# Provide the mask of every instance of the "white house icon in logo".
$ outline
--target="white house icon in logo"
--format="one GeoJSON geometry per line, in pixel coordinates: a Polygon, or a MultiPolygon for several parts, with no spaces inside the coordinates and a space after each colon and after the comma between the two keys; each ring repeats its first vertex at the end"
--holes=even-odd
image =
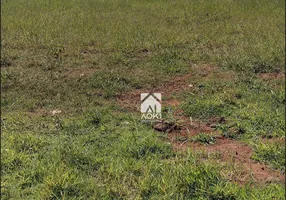
{"type": "Polygon", "coordinates": [[[159,93],[141,93],[141,112],[142,114],[141,119],[150,120],[157,119],[161,119],[161,94],[159,93]]]}

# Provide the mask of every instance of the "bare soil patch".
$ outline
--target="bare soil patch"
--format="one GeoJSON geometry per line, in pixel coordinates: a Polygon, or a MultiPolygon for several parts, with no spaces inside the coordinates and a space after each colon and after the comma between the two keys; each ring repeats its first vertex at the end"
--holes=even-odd
{"type": "MultiPolygon", "coordinates": [[[[174,150],[180,150],[185,151],[189,148],[195,151],[202,151],[208,154],[212,153],[216,153],[220,155],[220,158],[216,161],[223,163],[231,164],[240,170],[235,173],[229,174],[228,178],[241,184],[251,181],[259,183],[280,182],[285,182],[285,176],[280,173],[279,171],[271,169],[270,167],[262,163],[260,163],[252,159],[251,158],[253,152],[251,148],[247,145],[241,142],[222,137],[216,137],[216,143],[211,145],[206,145],[198,143],[190,142],[179,142],[174,140],[174,133],[169,134],[169,139],[171,138],[174,150]]],[[[210,134],[215,134],[214,132],[210,134]]],[[[180,135],[181,133],[177,133],[180,135]]]]}
{"type": "Polygon", "coordinates": [[[87,66],[73,69],[71,68],[72,69],[67,69],[67,72],[64,73],[64,76],[72,78],[79,78],[88,77],[92,75],[92,74],[98,70],[97,68],[89,67],[85,67],[87,66]]]}
{"type": "Polygon", "coordinates": [[[167,101],[163,100],[163,104],[165,105],[169,105],[178,106],[179,104],[178,100],[176,100],[173,96],[176,92],[180,92],[184,90],[190,89],[188,79],[192,76],[189,73],[182,76],[176,77],[173,79],[165,83],[158,86],[159,87],[153,88],[137,89],[124,94],[118,96],[117,99],[118,102],[121,106],[130,111],[136,111],[140,110],[140,94],[143,93],[150,92],[154,93],[159,92],[162,94],[163,98],[167,98],[167,101]]]}
{"type": "Polygon", "coordinates": [[[285,74],[283,73],[262,73],[258,75],[258,77],[264,80],[268,80],[279,79],[285,79],[285,74]]]}
{"type": "MultiPolygon", "coordinates": [[[[130,111],[140,111],[140,93],[145,92],[161,92],[162,96],[166,98],[163,102],[163,106],[167,105],[176,107],[177,109],[174,114],[174,118],[181,122],[178,124],[169,124],[165,126],[163,121],[162,125],[154,125],[153,128],[157,131],[163,132],[168,134],[168,139],[176,151],[185,151],[189,148],[195,151],[203,151],[207,153],[217,153],[221,155],[221,158],[217,162],[225,163],[229,163],[231,162],[236,165],[241,167],[240,171],[234,174],[231,174],[228,178],[233,181],[243,184],[250,181],[259,183],[280,182],[285,182],[285,178],[279,171],[271,169],[269,166],[255,161],[251,159],[252,149],[247,144],[226,138],[220,135],[215,129],[215,124],[226,123],[226,119],[220,117],[209,119],[203,122],[195,119],[190,119],[183,115],[183,111],[179,107],[181,102],[173,95],[186,90],[191,90],[193,87],[190,82],[191,73],[190,73],[176,77],[161,85],[155,88],[150,88],[135,90],[126,94],[118,96],[117,100],[121,106],[130,111]],[[187,139],[199,134],[200,133],[213,134],[216,138],[216,142],[212,145],[207,145],[191,142],[187,139]]],[[[213,75],[217,68],[212,66],[204,66],[197,69],[195,68],[195,74],[204,77],[213,75]]],[[[234,73],[219,72],[219,78],[227,80],[235,77],[234,73]]],[[[265,77],[273,77],[274,75],[263,75],[265,77]]],[[[275,75],[277,77],[281,75],[275,75]]]]}
{"type": "Polygon", "coordinates": [[[49,113],[49,111],[42,108],[38,108],[32,111],[30,111],[26,114],[29,114],[27,115],[33,117],[36,116],[47,116],[49,113]]]}

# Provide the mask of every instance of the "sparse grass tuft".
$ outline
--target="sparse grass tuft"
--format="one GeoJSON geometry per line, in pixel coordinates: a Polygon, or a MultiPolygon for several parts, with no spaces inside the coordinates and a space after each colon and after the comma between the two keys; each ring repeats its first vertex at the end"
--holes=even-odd
{"type": "Polygon", "coordinates": [[[269,143],[271,144],[263,143],[256,143],[258,144],[254,144],[254,146],[255,154],[252,156],[255,160],[270,164],[274,168],[281,170],[284,174],[285,172],[285,143],[269,143]]]}
{"type": "Polygon", "coordinates": [[[199,142],[203,144],[209,145],[210,144],[214,144],[215,142],[215,136],[208,134],[205,133],[201,133],[195,136],[196,137],[191,138],[191,141],[195,142],[199,142]]]}

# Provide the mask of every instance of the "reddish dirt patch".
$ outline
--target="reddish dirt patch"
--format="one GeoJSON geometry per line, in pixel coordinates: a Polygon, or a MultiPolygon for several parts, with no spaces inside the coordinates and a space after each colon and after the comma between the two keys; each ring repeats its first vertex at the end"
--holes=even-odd
{"type": "Polygon", "coordinates": [[[88,77],[92,75],[92,74],[98,70],[98,69],[90,67],[83,67],[79,68],[73,69],[68,69],[66,73],[65,72],[64,76],[72,78],[79,78],[88,77]]]}
{"type": "MultiPolygon", "coordinates": [[[[210,119],[204,122],[197,120],[188,118],[183,115],[183,111],[179,108],[180,104],[179,100],[173,95],[183,91],[192,90],[194,86],[190,82],[191,72],[182,76],[176,77],[161,85],[155,88],[150,88],[135,90],[124,95],[120,95],[117,99],[120,105],[130,111],[135,111],[139,112],[140,108],[140,93],[147,92],[161,92],[163,99],[163,105],[172,106],[177,108],[173,116],[177,121],[178,123],[175,129],[168,131],[168,138],[173,146],[174,150],[184,151],[189,148],[195,151],[204,151],[208,153],[217,153],[221,154],[221,158],[218,161],[222,163],[226,163],[233,162],[234,164],[242,166],[242,169],[238,175],[234,174],[229,179],[242,184],[250,181],[259,182],[272,182],[274,181],[285,182],[285,177],[281,175],[278,171],[272,170],[267,166],[261,163],[259,163],[251,159],[252,149],[244,143],[222,137],[214,128],[216,124],[226,123],[226,119],[219,117],[210,119]],[[216,143],[212,145],[205,145],[198,143],[187,142],[189,138],[200,133],[213,134],[216,138],[216,143]]],[[[194,68],[194,75],[200,77],[217,76],[221,79],[227,80],[236,77],[233,73],[218,72],[216,67],[208,66],[200,66],[198,69],[194,68]]]]}
{"type": "MultiPolygon", "coordinates": [[[[173,97],[173,95],[179,92],[186,91],[184,90],[188,90],[192,87],[188,86],[190,85],[190,80],[191,74],[185,74],[185,75],[177,77],[162,85],[155,89],[154,90],[161,92],[163,97],[173,97]]],[[[151,92],[153,92],[152,89],[151,92]]]]}
{"type": "Polygon", "coordinates": [[[127,94],[119,95],[117,98],[117,100],[121,106],[130,111],[139,111],[140,109],[140,94],[143,93],[150,92],[154,93],[158,92],[162,94],[163,101],[165,105],[178,106],[179,104],[178,100],[175,99],[171,96],[178,92],[182,92],[183,90],[187,90],[191,88],[190,86],[189,88],[189,79],[191,76],[191,74],[185,74],[185,75],[177,77],[167,82],[162,84],[155,88],[151,88],[139,89],[132,91],[127,94]],[[167,99],[165,103],[164,98],[167,97],[167,99]]]}
{"type": "Polygon", "coordinates": [[[50,112],[42,108],[37,108],[39,109],[36,109],[27,113],[29,117],[30,116],[32,117],[37,116],[47,116],[49,113],[50,112]]]}
{"type": "Polygon", "coordinates": [[[258,75],[258,77],[264,80],[268,80],[279,79],[283,79],[285,78],[285,74],[283,73],[262,73],[258,75]]]}
{"type": "Polygon", "coordinates": [[[174,99],[169,99],[171,100],[166,100],[161,104],[164,106],[170,106],[177,107],[181,104],[180,103],[178,100],[174,99]]]}
{"type": "MultiPolygon", "coordinates": [[[[217,153],[221,156],[218,161],[224,163],[232,164],[232,165],[240,167],[239,173],[233,174],[227,178],[231,179],[229,180],[235,181],[241,184],[243,184],[247,182],[252,181],[259,183],[280,182],[285,182],[285,177],[279,171],[271,169],[266,165],[255,161],[251,159],[252,151],[250,147],[243,143],[238,141],[232,140],[222,137],[216,137],[216,143],[212,145],[205,145],[198,143],[173,141],[172,143],[175,150],[181,150],[185,151],[189,148],[195,151],[202,151],[208,154],[211,153],[217,153]]],[[[172,134],[173,133],[169,134],[169,138],[173,138],[172,134]]]]}
{"type": "MultiPolygon", "coordinates": [[[[221,159],[220,157],[219,162],[224,163],[232,163],[235,165],[239,165],[241,169],[238,174],[232,174],[232,176],[227,178],[233,181],[243,184],[252,181],[259,183],[278,182],[285,182],[285,177],[278,170],[273,170],[268,166],[251,159],[253,151],[247,144],[237,141],[229,139],[224,137],[214,129],[217,124],[227,123],[225,119],[220,117],[210,119],[206,122],[202,122],[198,120],[192,121],[188,118],[176,115],[176,118],[180,117],[181,120],[183,117],[183,123],[179,130],[174,130],[168,134],[168,138],[172,145],[175,151],[185,151],[189,148],[196,152],[199,151],[203,151],[207,153],[216,153],[221,154],[221,159]],[[189,138],[197,135],[200,133],[204,133],[212,135],[216,138],[215,144],[211,145],[207,145],[196,142],[189,142],[189,138]]],[[[280,139],[277,141],[281,142],[281,140],[286,141],[284,139],[280,139]]]]}
{"type": "Polygon", "coordinates": [[[213,72],[218,70],[219,68],[215,66],[207,65],[199,65],[201,66],[195,65],[193,68],[193,69],[195,73],[196,74],[205,77],[203,76],[208,76],[213,73],[213,72]]]}

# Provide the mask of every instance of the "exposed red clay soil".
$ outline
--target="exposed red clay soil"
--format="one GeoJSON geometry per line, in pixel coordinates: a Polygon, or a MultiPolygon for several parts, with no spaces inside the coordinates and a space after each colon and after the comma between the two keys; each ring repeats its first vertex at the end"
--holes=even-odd
{"type": "MultiPolygon", "coordinates": [[[[172,106],[178,108],[174,113],[174,118],[181,122],[176,127],[168,132],[168,138],[176,151],[184,151],[189,148],[195,151],[203,151],[207,153],[217,153],[221,154],[221,158],[217,160],[222,163],[229,163],[231,162],[242,167],[242,171],[239,172],[239,175],[231,175],[230,180],[243,184],[249,181],[253,181],[258,183],[281,182],[285,182],[285,176],[278,171],[272,169],[264,164],[255,161],[251,159],[252,149],[244,143],[226,138],[225,138],[214,129],[214,124],[225,123],[228,121],[221,117],[209,119],[208,121],[204,122],[197,120],[188,118],[183,115],[183,111],[179,109],[180,101],[174,97],[174,94],[187,90],[192,90],[193,86],[189,81],[192,74],[190,73],[177,77],[175,77],[170,81],[155,88],[149,88],[136,90],[120,96],[117,99],[120,105],[130,111],[140,111],[140,93],[147,92],[161,92],[163,99],[163,106],[172,106]],[[189,142],[188,138],[196,135],[200,133],[213,134],[216,138],[215,144],[209,145],[200,144],[200,143],[189,142]]],[[[195,74],[201,76],[211,76],[217,68],[210,66],[204,66],[195,70],[195,74]]],[[[231,73],[229,74],[225,73],[216,73],[223,79],[230,79],[235,76],[231,73]]],[[[264,75],[264,77],[270,76],[271,77],[275,75],[264,75]]]]}
{"type": "Polygon", "coordinates": [[[130,111],[138,111],[140,107],[140,95],[141,93],[152,92],[152,93],[159,92],[161,93],[163,97],[168,97],[166,101],[163,99],[164,104],[162,105],[172,105],[177,106],[180,104],[179,103],[176,99],[172,98],[168,98],[172,95],[178,92],[189,89],[189,85],[188,80],[191,75],[192,74],[188,74],[178,77],[176,77],[168,82],[158,86],[159,87],[153,88],[139,89],[132,91],[127,94],[124,94],[117,97],[117,100],[122,106],[130,111]]]}
{"type": "MultiPolygon", "coordinates": [[[[233,174],[230,180],[243,184],[249,181],[253,181],[258,183],[281,182],[285,182],[285,176],[280,173],[279,171],[271,169],[270,167],[262,163],[260,163],[252,159],[251,158],[253,151],[248,145],[236,140],[229,139],[224,137],[213,128],[213,124],[214,125],[226,122],[223,118],[215,118],[211,119],[207,122],[194,121],[192,122],[184,116],[183,118],[184,122],[182,126],[177,129],[172,131],[168,134],[168,138],[172,145],[175,151],[185,151],[189,148],[195,151],[202,151],[208,154],[211,153],[219,153],[221,156],[218,161],[222,163],[232,163],[241,167],[240,174],[233,174]],[[212,135],[216,138],[215,144],[205,145],[205,144],[190,142],[188,139],[199,134],[200,133],[204,133],[212,135]]],[[[274,139],[280,142],[285,140],[282,138],[278,139],[274,139]]],[[[267,139],[262,139],[266,142],[268,142],[267,139]]]]}
{"type": "MultiPolygon", "coordinates": [[[[192,88],[196,86],[191,84],[190,79],[192,77],[192,73],[187,73],[183,75],[175,77],[167,82],[163,83],[159,85],[154,88],[149,88],[139,89],[128,92],[128,94],[118,95],[117,100],[122,106],[130,111],[138,111],[140,107],[140,95],[141,93],[152,92],[152,93],[159,92],[162,94],[163,102],[162,106],[168,105],[173,106],[177,106],[181,103],[173,96],[177,93],[181,93],[183,91],[191,90],[192,88]]],[[[214,71],[218,69],[218,68],[214,66],[204,65],[200,67],[196,66],[193,67],[194,72],[201,76],[206,76],[211,75],[214,71]]],[[[231,74],[226,74],[222,75],[221,73],[221,76],[228,76],[231,74]]]]}
{"type": "Polygon", "coordinates": [[[178,100],[174,99],[169,99],[171,100],[166,100],[163,102],[163,106],[170,106],[177,107],[181,104],[180,103],[178,100]]]}
{"type": "Polygon", "coordinates": [[[171,141],[175,150],[181,150],[185,151],[189,148],[195,151],[202,151],[207,154],[212,153],[218,153],[221,157],[216,160],[222,163],[227,163],[239,166],[241,170],[239,174],[229,177],[233,181],[235,181],[241,184],[245,183],[249,181],[252,181],[260,183],[279,182],[285,182],[285,176],[280,173],[279,171],[271,169],[266,165],[255,161],[255,160],[251,159],[252,153],[252,149],[247,145],[241,142],[225,138],[221,136],[216,138],[215,144],[210,145],[206,145],[198,143],[188,142],[183,142],[174,140],[174,133],[170,133],[168,138],[172,140],[171,141]]]}

